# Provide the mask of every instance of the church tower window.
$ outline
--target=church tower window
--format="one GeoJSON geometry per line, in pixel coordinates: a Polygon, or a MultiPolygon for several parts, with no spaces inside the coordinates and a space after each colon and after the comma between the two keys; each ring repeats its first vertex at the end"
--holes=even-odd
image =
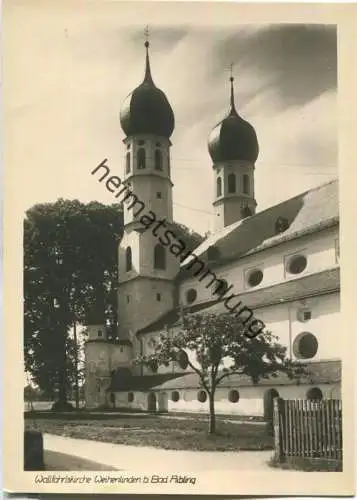
{"type": "Polygon", "coordinates": [[[145,169],[146,167],[146,160],[145,149],[143,148],[139,148],[137,152],[137,168],[140,169],[145,169]]]}
{"type": "Polygon", "coordinates": [[[228,193],[235,193],[236,191],[236,177],[234,173],[230,173],[228,176],[228,193]]]}
{"type": "Polygon", "coordinates": [[[132,270],[132,251],[130,246],[126,248],[126,270],[127,272],[132,270]]]}
{"type": "Polygon", "coordinates": [[[165,249],[162,245],[158,244],[157,244],[154,249],[154,268],[156,269],[165,270],[166,268],[166,253],[165,249]]]}
{"type": "Polygon", "coordinates": [[[126,157],[126,172],[127,174],[130,173],[130,152],[127,152],[126,157]]]}
{"type": "Polygon", "coordinates": [[[160,150],[156,149],[155,152],[155,169],[159,171],[162,171],[163,169],[163,160],[162,153],[160,150]]]}
{"type": "Polygon", "coordinates": [[[221,177],[218,177],[217,180],[217,197],[223,196],[222,195],[222,182],[221,177]]]}
{"type": "Polygon", "coordinates": [[[246,174],[244,174],[243,177],[243,193],[247,195],[251,194],[250,193],[250,180],[248,175],[246,174]]]}

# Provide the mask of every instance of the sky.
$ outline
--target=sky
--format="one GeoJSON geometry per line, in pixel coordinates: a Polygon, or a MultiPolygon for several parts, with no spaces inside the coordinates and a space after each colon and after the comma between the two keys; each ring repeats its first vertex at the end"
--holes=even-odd
{"type": "MultiPolygon", "coordinates": [[[[213,171],[206,143],[210,132],[229,110],[229,64],[234,63],[235,99],[238,112],[253,125],[257,133],[260,149],[255,171],[255,193],[259,211],[337,177],[337,63],[335,27],[326,25],[262,24],[247,24],[196,26],[191,23],[180,24],[172,20],[164,24],[156,21],[149,25],[151,70],[155,84],[165,92],[175,113],[175,130],[172,136],[171,163],[173,184],[174,219],[203,234],[212,229],[213,171]]],[[[103,203],[116,202],[112,195],[89,174],[105,158],[114,175],[122,176],[124,161],[124,135],[120,127],[119,112],[124,99],[144,79],[144,31],[147,19],[136,18],[125,24],[118,3],[103,2],[87,7],[47,2],[36,8],[25,2],[8,3],[4,13],[6,34],[4,53],[5,163],[14,173],[5,188],[15,193],[18,207],[24,212],[35,203],[55,201],[59,197],[84,201],[97,200],[103,203]]]]}

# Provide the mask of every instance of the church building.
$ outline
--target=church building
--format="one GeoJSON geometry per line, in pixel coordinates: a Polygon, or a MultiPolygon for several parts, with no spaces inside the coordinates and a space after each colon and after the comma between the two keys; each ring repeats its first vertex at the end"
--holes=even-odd
{"type": "Polygon", "coordinates": [[[287,349],[289,358],[307,363],[309,374],[298,380],[291,380],[284,375],[262,380],[254,386],[248,377],[233,375],[225,379],[216,391],[216,413],[262,416],[268,412],[274,397],[319,399],[324,398],[340,398],[341,372],[339,331],[340,325],[339,222],[338,181],[333,181],[303,193],[262,211],[258,211],[259,201],[254,197],[255,165],[259,153],[258,138],[253,126],[242,118],[235,106],[233,76],[230,80],[231,90],[227,116],[214,127],[208,139],[208,150],[211,158],[215,189],[213,200],[215,231],[185,258],[173,254],[163,242],[162,237],[174,239],[170,147],[170,138],[174,129],[174,113],[164,92],[155,85],[150,68],[149,45],[146,41],[145,79],[125,100],[120,115],[125,153],[124,178],[125,185],[157,219],[166,221],[157,231],[143,227],[134,203],[124,203],[124,233],[118,248],[119,281],[118,286],[118,339],[107,338],[103,317],[100,313],[88,327],[88,339],[85,345],[85,396],[87,408],[104,407],[149,411],[208,412],[208,399],[196,376],[183,361],[172,362],[167,366],[145,366],[134,363],[135,357],[149,355],[154,349],[155,339],[180,327],[182,314],[227,313],[222,295],[217,297],[217,286],[223,287],[239,302],[250,308],[287,349]],[[206,270],[206,280],[199,277],[198,266],[206,270]]]}

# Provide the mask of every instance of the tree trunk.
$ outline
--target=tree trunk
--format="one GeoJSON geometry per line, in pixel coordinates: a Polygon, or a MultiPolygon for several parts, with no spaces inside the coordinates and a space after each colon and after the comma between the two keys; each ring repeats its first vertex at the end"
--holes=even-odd
{"type": "Polygon", "coordinates": [[[215,434],[216,432],[216,418],[215,414],[214,397],[214,392],[211,393],[213,394],[209,394],[209,434],[215,434]]]}
{"type": "MultiPolygon", "coordinates": [[[[67,402],[67,360],[66,337],[66,332],[62,332],[63,338],[61,349],[62,349],[60,365],[59,384],[59,388],[58,401],[61,407],[65,406],[67,402]]],[[[62,327],[59,325],[60,329],[62,327]]]]}
{"type": "Polygon", "coordinates": [[[78,349],[77,336],[76,321],[74,321],[73,328],[74,335],[75,349],[75,358],[74,362],[75,376],[75,402],[76,408],[78,411],[79,407],[79,391],[78,370],[78,349]]]}

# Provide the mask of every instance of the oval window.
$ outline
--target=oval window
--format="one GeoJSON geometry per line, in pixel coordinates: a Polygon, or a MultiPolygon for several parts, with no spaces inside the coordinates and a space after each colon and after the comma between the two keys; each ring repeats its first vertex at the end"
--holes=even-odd
{"type": "Polygon", "coordinates": [[[174,402],[178,402],[180,398],[179,392],[177,391],[173,391],[171,394],[171,400],[174,402]]]}
{"type": "Polygon", "coordinates": [[[260,284],[263,279],[263,273],[260,269],[256,269],[256,270],[251,271],[248,276],[247,282],[250,287],[254,287],[260,284]]]}
{"type": "Polygon", "coordinates": [[[197,296],[197,291],[194,289],[189,289],[186,293],[186,297],[187,303],[192,303],[196,300],[197,296]]]}
{"type": "Polygon", "coordinates": [[[197,397],[198,401],[202,403],[206,402],[207,398],[207,395],[205,391],[204,390],[200,390],[197,395],[197,397]]]}
{"type": "Polygon", "coordinates": [[[239,392],[236,390],[231,390],[228,395],[228,397],[229,401],[233,403],[237,403],[239,400],[239,392]]]}
{"type": "Polygon", "coordinates": [[[317,387],[313,387],[315,388],[312,388],[307,391],[307,399],[312,400],[321,400],[323,399],[323,395],[321,390],[317,387]]]}
{"type": "Polygon", "coordinates": [[[305,256],[303,255],[299,255],[291,258],[288,263],[288,272],[292,274],[298,274],[304,271],[307,265],[307,260],[305,256]]]}
{"type": "Polygon", "coordinates": [[[307,359],[312,358],[316,355],[318,348],[318,342],[316,337],[311,333],[307,332],[303,332],[298,335],[294,341],[293,347],[293,351],[296,358],[301,359],[307,359]]]}

